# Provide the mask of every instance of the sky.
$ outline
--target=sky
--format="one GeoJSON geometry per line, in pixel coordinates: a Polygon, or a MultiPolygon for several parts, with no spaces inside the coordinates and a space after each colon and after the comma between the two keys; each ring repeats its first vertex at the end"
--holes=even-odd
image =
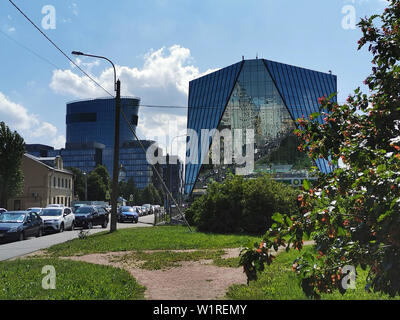
{"type": "MultiPolygon", "coordinates": [[[[356,46],[362,32],[354,25],[363,17],[382,12],[387,5],[385,0],[180,0],[45,0],[24,1],[12,0],[67,54],[74,50],[108,57],[116,64],[118,76],[121,80],[122,96],[139,96],[143,105],[187,107],[189,81],[208,73],[246,59],[263,58],[324,72],[332,71],[338,78],[338,99],[341,103],[359,86],[368,93],[362,83],[371,72],[371,54],[365,49],[358,51],[356,46]]],[[[0,4],[0,121],[5,121],[10,128],[19,132],[27,143],[43,143],[60,149],[65,146],[66,133],[65,123],[66,103],[74,100],[107,96],[106,92],[95,85],[46,40],[16,9],[8,0],[2,0],[0,4]]],[[[137,135],[142,139],[154,139],[165,149],[184,158],[187,108],[158,108],[140,107],[137,135]]],[[[109,63],[97,59],[71,56],[74,61],[109,91],[113,93],[113,72],[109,63]]]]}

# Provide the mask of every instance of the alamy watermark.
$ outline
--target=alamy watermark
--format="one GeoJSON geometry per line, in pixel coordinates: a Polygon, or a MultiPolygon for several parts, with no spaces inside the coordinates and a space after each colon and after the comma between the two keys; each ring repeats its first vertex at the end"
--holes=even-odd
{"type": "Polygon", "coordinates": [[[46,5],[42,7],[41,13],[45,15],[42,19],[41,24],[43,29],[47,30],[52,29],[56,29],[56,10],[54,6],[52,5],[46,5]]]}
{"type": "MultiPolygon", "coordinates": [[[[186,146],[186,164],[210,164],[210,159],[212,164],[218,165],[222,164],[229,165],[235,164],[236,168],[236,174],[241,175],[247,175],[253,172],[254,168],[254,129],[234,129],[233,131],[229,129],[224,129],[220,131],[216,129],[202,129],[199,137],[197,131],[192,129],[188,129],[187,134],[188,139],[186,146]],[[221,150],[223,150],[223,160],[221,164],[221,150]],[[223,149],[221,146],[221,137],[223,140],[223,149]]],[[[157,144],[153,144],[147,149],[146,156],[147,162],[152,165],[159,164],[166,164],[166,158],[157,152],[158,148],[157,144]]]]}
{"type": "Polygon", "coordinates": [[[347,265],[342,268],[342,274],[345,274],[341,281],[341,285],[344,290],[353,289],[357,288],[356,287],[356,271],[355,267],[350,265],[347,265]]]}
{"type": "Polygon", "coordinates": [[[47,265],[42,268],[42,274],[46,274],[45,275],[42,280],[42,288],[45,290],[55,290],[56,288],[56,271],[54,266],[50,265],[47,265]]]}
{"type": "MultiPolygon", "coordinates": [[[[344,16],[342,19],[341,24],[342,28],[346,30],[352,30],[356,29],[356,9],[354,6],[354,5],[346,5],[342,7],[342,11],[341,11],[344,16]]],[[[356,2],[353,0],[352,1],[353,4],[356,2]]]]}

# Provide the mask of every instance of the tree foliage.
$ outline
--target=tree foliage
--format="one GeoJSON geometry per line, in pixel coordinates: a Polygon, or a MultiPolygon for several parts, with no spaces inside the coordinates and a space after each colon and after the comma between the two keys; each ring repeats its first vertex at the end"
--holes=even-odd
{"type": "Polygon", "coordinates": [[[239,233],[241,232],[262,234],[272,223],[271,217],[276,211],[285,212],[292,214],[297,210],[296,201],[297,193],[292,187],[275,181],[271,179],[267,175],[263,175],[254,179],[245,179],[241,176],[236,176],[231,174],[221,183],[214,182],[208,185],[206,194],[195,200],[193,204],[186,211],[186,219],[197,226],[199,230],[204,231],[223,233],[239,233]]]}
{"type": "Polygon", "coordinates": [[[87,189],[88,201],[104,201],[106,198],[107,191],[107,187],[104,183],[103,177],[98,174],[98,173],[94,170],[89,173],[87,180],[87,189]]]}
{"type": "Polygon", "coordinates": [[[81,200],[85,200],[85,177],[81,170],[77,169],[79,168],[72,167],[65,168],[73,173],[74,196],[75,195],[77,195],[80,201],[81,200]]]}
{"type": "Polygon", "coordinates": [[[12,132],[4,122],[0,122],[0,207],[7,207],[7,200],[17,195],[22,191],[23,185],[23,175],[21,168],[22,158],[25,152],[25,144],[23,139],[16,131],[12,132]]]}
{"type": "Polygon", "coordinates": [[[333,169],[329,174],[315,173],[319,176],[317,183],[312,186],[308,183],[304,183],[304,191],[298,197],[299,212],[290,219],[283,219],[281,215],[274,216],[275,222],[267,232],[261,244],[243,254],[241,262],[251,279],[255,279],[257,270],[262,270],[264,263],[271,264],[273,257],[272,250],[281,245],[302,250],[304,235],[312,236],[316,244],[316,254],[303,254],[292,267],[299,276],[303,290],[310,297],[319,298],[321,293],[329,293],[337,289],[344,293],[342,280],[345,275],[343,271],[346,265],[363,268],[369,271],[365,289],[389,294],[393,296],[400,293],[400,138],[400,64],[400,1],[391,0],[388,8],[381,14],[362,19],[358,25],[364,35],[359,42],[359,49],[367,46],[373,56],[371,73],[364,82],[370,90],[370,96],[363,94],[359,87],[347,100],[347,104],[339,105],[334,102],[333,96],[320,98],[320,112],[312,115],[309,121],[303,118],[298,120],[299,129],[295,132],[303,141],[300,148],[313,159],[322,158],[329,159],[333,169]]]}

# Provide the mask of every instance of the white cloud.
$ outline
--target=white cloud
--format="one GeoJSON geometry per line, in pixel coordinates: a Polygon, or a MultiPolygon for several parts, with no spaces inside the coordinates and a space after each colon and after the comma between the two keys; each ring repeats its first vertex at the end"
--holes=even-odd
{"type": "Polygon", "coordinates": [[[78,7],[76,3],[72,3],[70,7],[69,5],[69,8],[72,12],[74,16],[78,16],[79,15],[79,11],[78,7]]]}
{"type": "MultiPolygon", "coordinates": [[[[125,66],[116,66],[118,77],[121,81],[121,95],[126,96],[140,96],[142,105],[180,106],[187,107],[189,81],[218,69],[208,70],[203,73],[194,65],[190,50],[178,45],[174,45],[168,48],[163,47],[157,50],[150,50],[144,57],[144,62],[141,68],[125,66]]],[[[168,150],[171,148],[170,144],[173,137],[186,134],[186,109],[147,108],[142,106],[140,109],[138,131],[139,138],[156,140],[165,151],[168,144],[168,150]]],[[[89,79],[83,75],[77,73],[76,67],[65,70],[55,70],[51,79],[50,88],[56,93],[68,95],[81,99],[102,97],[107,96],[106,92],[97,86],[89,79]]],[[[97,76],[90,75],[110,93],[114,92],[113,83],[114,73],[112,67],[108,67],[97,76]]],[[[173,152],[179,154],[182,160],[185,156],[185,137],[173,139],[173,152]]],[[[80,60],[76,60],[77,64],[86,69],[98,65],[98,61],[91,64],[85,64],[80,60]]]]}
{"type": "Polygon", "coordinates": [[[49,144],[57,148],[65,147],[65,137],[58,134],[58,129],[53,125],[47,122],[40,121],[37,115],[29,113],[27,109],[20,104],[13,102],[2,93],[0,91],[0,119],[5,122],[7,126],[9,126],[11,130],[16,130],[24,138],[26,143],[41,143],[49,145],[49,144]]]}
{"type": "Polygon", "coordinates": [[[154,114],[141,110],[139,117],[139,123],[137,131],[139,138],[156,141],[160,147],[164,149],[164,155],[167,151],[171,154],[178,155],[183,160],[185,159],[186,149],[185,137],[186,135],[186,116],[181,115],[162,113],[154,114]]]}
{"type": "MultiPolygon", "coordinates": [[[[191,64],[192,58],[189,49],[177,45],[173,45],[167,49],[164,47],[157,50],[152,50],[144,56],[144,63],[142,68],[131,67],[127,66],[116,66],[117,71],[117,75],[121,81],[121,89],[122,95],[132,95],[141,97],[143,104],[168,105],[172,105],[187,106],[187,101],[188,87],[189,81],[215,70],[208,70],[204,73],[201,73],[198,68],[191,64]]],[[[67,70],[55,70],[50,84],[51,89],[57,93],[71,95],[77,98],[93,98],[108,95],[105,91],[98,87],[89,79],[83,75],[78,75],[68,68],[67,70]]],[[[97,81],[107,90],[112,93],[113,91],[113,70],[111,67],[106,69],[97,77],[92,77],[97,81]]],[[[83,64],[79,59],[78,63],[83,64]]]]}
{"type": "Polygon", "coordinates": [[[16,31],[15,27],[10,27],[9,29],[8,27],[8,32],[11,33],[12,33],[16,31]]]}

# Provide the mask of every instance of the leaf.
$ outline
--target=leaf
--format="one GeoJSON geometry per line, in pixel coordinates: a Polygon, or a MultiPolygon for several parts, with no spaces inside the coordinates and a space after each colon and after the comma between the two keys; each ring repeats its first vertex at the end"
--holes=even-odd
{"type": "Polygon", "coordinates": [[[272,220],[276,221],[277,223],[284,224],[284,219],[283,215],[277,212],[278,213],[274,213],[272,217],[272,220]]]}
{"type": "Polygon", "coordinates": [[[311,184],[309,180],[305,179],[304,181],[303,179],[303,187],[305,191],[309,191],[311,188],[311,184]]]}

